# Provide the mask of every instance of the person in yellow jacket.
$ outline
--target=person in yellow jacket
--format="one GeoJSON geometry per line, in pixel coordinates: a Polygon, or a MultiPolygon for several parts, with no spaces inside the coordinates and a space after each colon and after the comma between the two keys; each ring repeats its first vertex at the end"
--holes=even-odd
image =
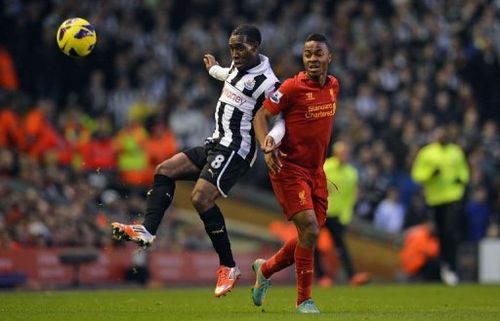
{"type": "MultiPolygon", "coordinates": [[[[341,260],[346,273],[349,278],[351,285],[355,286],[367,283],[371,277],[369,273],[356,273],[347,245],[344,239],[344,233],[346,228],[352,220],[353,210],[357,197],[358,173],[355,167],[348,163],[350,151],[350,147],[347,143],[339,141],[333,145],[333,156],[325,160],[324,167],[324,171],[329,182],[328,191],[328,199],[327,218],[325,226],[334,240],[337,255],[341,260]]],[[[325,286],[329,286],[329,277],[325,275],[319,263],[317,266],[317,273],[320,280],[320,285],[325,286]]]]}
{"type": "Polygon", "coordinates": [[[451,142],[445,128],[437,128],[433,134],[433,142],[421,148],[416,157],[412,169],[412,179],[422,185],[426,204],[429,209],[430,216],[435,222],[440,244],[441,280],[448,285],[456,285],[459,281],[456,271],[457,246],[460,241],[462,214],[462,201],[469,178],[469,168],[463,151],[460,146],[451,142]]]}

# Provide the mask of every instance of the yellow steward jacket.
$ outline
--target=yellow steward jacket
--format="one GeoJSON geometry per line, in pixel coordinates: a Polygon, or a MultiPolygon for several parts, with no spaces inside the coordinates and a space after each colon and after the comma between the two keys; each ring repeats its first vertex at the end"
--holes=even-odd
{"type": "Polygon", "coordinates": [[[352,218],[353,210],[357,195],[358,173],[354,166],[347,164],[340,164],[339,160],[333,156],[325,160],[324,169],[328,181],[328,207],[327,212],[328,216],[334,216],[338,217],[341,224],[345,225],[349,224],[352,218]],[[335,187],[334,183],[338,187],[338,191],[335,187]]]}
{"type": "Polygon", "coordinates": [[[412,179],[423,186],[426,203],[430,206],[435,206],[445,204],[459,200],[463,197],[466,185],[469,180],[469,168],[463,151],[457,144],[448,144],[432,143],[423,147],[418,153],[412,168],[412,179]]]}

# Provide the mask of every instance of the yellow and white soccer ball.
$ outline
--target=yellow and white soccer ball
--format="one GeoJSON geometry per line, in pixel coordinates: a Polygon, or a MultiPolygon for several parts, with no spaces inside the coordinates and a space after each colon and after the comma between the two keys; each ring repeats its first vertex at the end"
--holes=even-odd
{"type": "Polygon", "coordinates": [[[62,52],[69,56],[76,57],[80,57],[87,56],[93,49],[97,39],[95,30],[87,20],[76,17],[77,18],[72,18],[65,21],[61,24],[57,32],[56,38],[59,47],[62,52]]]}

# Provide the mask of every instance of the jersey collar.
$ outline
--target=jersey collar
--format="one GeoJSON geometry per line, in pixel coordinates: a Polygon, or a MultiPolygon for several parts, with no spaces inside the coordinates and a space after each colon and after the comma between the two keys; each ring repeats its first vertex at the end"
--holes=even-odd
{"type": "MultiPolygon", "coordinates": [[[[259,54],[260,63],[252,68],[245,71],[246,74],[259,74],[263,73],[267,70],[271,68],[270,65],[269,59],[265,55],[259,54]]],[[[231,66],[234,66],[234,62],[233,63],[232,61],[231,66]]]]}
{"type": "MultiPolygon", "coordinates": [[[[298,75],[298,79],[301,81],[306,82],[310,85],[318,87],[320,87],[319,83],[318,82],[307,77],[307,75],[305,71],[301,71],[298,75]]],[[[329,75],[327,75],[327,78],[325,83],[324,86],[328,85],[331,80],[332,77],[329,75]]]]}

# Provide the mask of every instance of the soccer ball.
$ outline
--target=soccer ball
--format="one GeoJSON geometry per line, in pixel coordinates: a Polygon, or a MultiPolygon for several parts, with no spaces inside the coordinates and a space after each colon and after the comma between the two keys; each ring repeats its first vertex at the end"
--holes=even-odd
{"type": "Polygon", "coordinates": [[[58,29],[56,37],[59,48],[64,53],[69,56],[76,57],[80,57],[87,56],[94,48],[96,41],[96,32],[90,23],[84,19],[80,18],[72,18],[63,22],[58,29]]]}

